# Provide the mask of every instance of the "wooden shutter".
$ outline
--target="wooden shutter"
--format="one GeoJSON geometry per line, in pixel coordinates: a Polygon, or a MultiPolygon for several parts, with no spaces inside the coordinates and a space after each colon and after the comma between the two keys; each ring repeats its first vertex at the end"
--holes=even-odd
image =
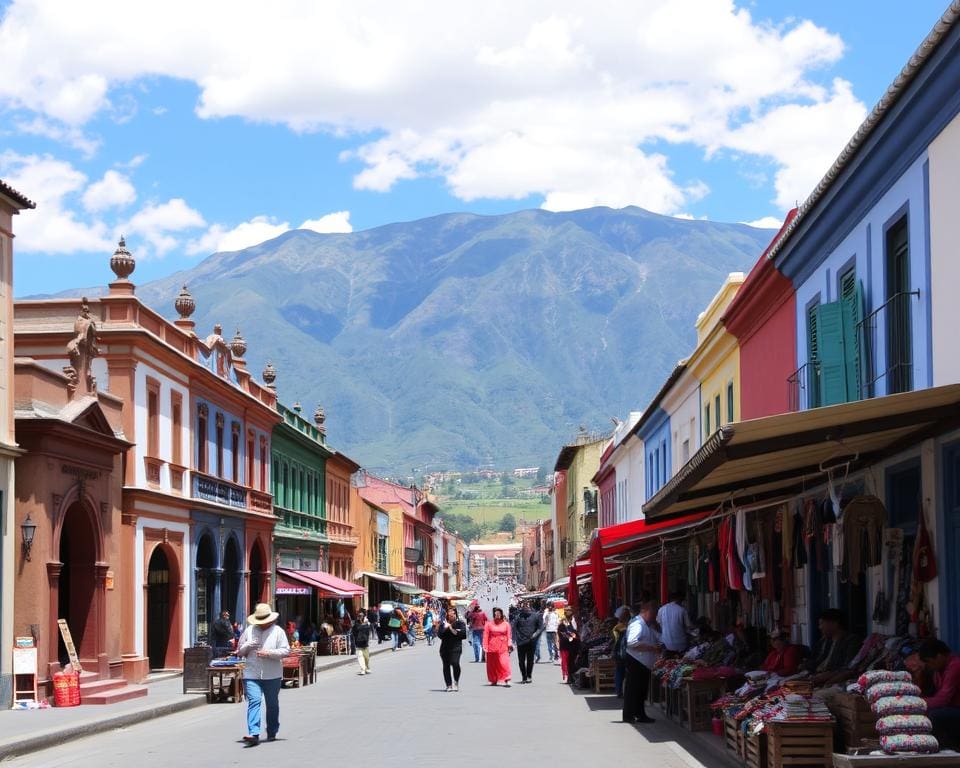
{"type": "Polygon", "coordinates": [[[819,304],[816,310],[817,339],[820,365],[819,390],[819,405],[827,405],[842,403],[847,401],[846,358],[844,352],[844,326],[842,301],[819,304]]]}
{"type": "Polygon", "coordinates": [[[857,280],[855,270],[850,270],[841,277],[840,296],[843,313],[843,334],[846,388],[846,401],[853,401],[861,398],[863,376],[861,363],[863,346],[861,342],[862,330],[860,324],[863,318],[863,295],[861,282],[857,280]]]}
{"type": "Polygon", "coordinates": [[[806,388],[807,394],[807,407],[816,407],[820,404],[819,345],[817,318],[818,303],[807,308],[807,358],[808,362],[806,380],[803,384],[806,388]]]}

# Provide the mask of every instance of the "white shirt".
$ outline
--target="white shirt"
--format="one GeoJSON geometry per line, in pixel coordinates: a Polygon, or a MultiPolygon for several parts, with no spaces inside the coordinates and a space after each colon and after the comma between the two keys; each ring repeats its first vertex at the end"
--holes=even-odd
{"type": "Polygon", "coordinates": [[[688,647],[688,633],[692,628],[686,609],[675,602],[670,602],[660,608],[657,615],[657,621],[660,625],[662,633],[663,643],[667,650],[677,652],[684,652],[688,647]]]}
{"type": "Polygon", "coordinates": [[[556,611],[545,612],[544,619],[545,632],[557,632],[559,623],[559,617],[556,611]]]}
{"type": "Polygon", "coordinates": [[[243,677],[247,679],[257,679],[261,680],[282,679],[282,659],[291,652],[285,631],[275,623],[266,629],[250,624],[244,631],[238,643],[238,655],[245,658],[243,677]],[[271,654],[265,658],[257,655],[257,650],[262,650],[271,654]]]}
{"type": "Polygon", "coordinates": [[[658,655],[656,651],[641,650],[632,646],[639,644],[654,646],[660,643],[660,635],[654,628],[646,624],[641,615],[636,615],[627,626],[626,649],[628,654],[649,669],[653,669],[658,655]]]}

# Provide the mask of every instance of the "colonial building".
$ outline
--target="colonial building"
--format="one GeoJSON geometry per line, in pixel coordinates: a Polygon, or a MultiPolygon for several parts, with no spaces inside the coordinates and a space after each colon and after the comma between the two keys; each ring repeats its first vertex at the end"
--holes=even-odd
{"type": "MultiPolygon", "coordinates": [[[[122,238],[110,262],[116,278],[100,299],[64,299],[17,302],[15,316],[16,354],[34,359],[45,368],[66,373],[68,389],[80,393],[105,392],[122,402],[119,429],[130,445],[124,458],[120,525],[113,525],[110,500],[90,498],[79,522],[64,523],[73,502],[68,494],[40,501],[48,505],[34,539],[44,543],[51,602],[61,588],[61,552],[87,563],[90,551],[97,554],[96,568],[68,570],[70,600],[93,600],[110,570],[122,613],[119,641],[123,677],[138,682],[152,669],[181,667],[183,648],[207,641],[211,621],[222,608],[238,616],[272,593],[271,539],[275,520],[270,491],[270,446],[272,427],[279,421],[273,389],[255,382],[243,359],[247,347],[239,333],[228,344],[217,325],[209,336],[200,339],[190,318],[196,305],[185,287],[174,301],[180,319],[171,323],[139,301],[129,277],[136,265],[122,238]],[[119,538],[115,561],[109,559],[107,535],[119,538]]],[[[106,615],[91,608],[88,614],[101,623],[106,615]]]]}

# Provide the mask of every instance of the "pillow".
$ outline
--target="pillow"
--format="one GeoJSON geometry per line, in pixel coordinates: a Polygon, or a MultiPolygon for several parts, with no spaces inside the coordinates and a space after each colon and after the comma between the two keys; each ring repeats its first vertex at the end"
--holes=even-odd
{"type": "Polygon", "coordinates": [[[920,696],[922,692],[918,686],[911,682],[886,682],[873,684],[867,691],[867,700],[872,704],[881,698],[895,696],[920,696]]]}
{"type": "Polygon", "coordinates": [[[881,736],[880,741],[882,750],[889,754],[908,752],[929,753],[935,753],[939,751],[939,743],[934,736],[927,734],[902,734],[881,736]]]}
{"type": "Polygon", "coordinates": [[[927,710],[926,702],[921,698],[917,696],[888,696],[877,700],[872,706],[874,713],[881,717],[885,717],[891,715],[918,715],[925,714],[927,710]]]}
{"type": "Polygon", "coordinates": [[[932,733],[932,723],[926,715],[889,715],[878,720],[876,727],[878,734],[883,735],[908,734],[927,734],[932,733]]]}
{"type": "Polygon", "coordinates": [[[870,686],[876,683],[889,682],[912,682],[912,677],[910,673],[906,671],[897,671],[875,670],[864,673],[858,678],[857,683],[863,690],[867,690],[870,686]]]}

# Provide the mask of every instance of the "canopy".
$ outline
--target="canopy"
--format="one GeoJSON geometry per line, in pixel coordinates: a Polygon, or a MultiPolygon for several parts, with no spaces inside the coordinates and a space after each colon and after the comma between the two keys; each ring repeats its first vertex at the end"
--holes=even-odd
{"type": "Polygon", "coordinates": [[[402,594],[412,596],[424,594],[426,590],[408,582],[398,581],[393,581],[392,586],[402,594]]]}
{"type": "Polygon", "coordinates": [[[322,571],[301,571],[282,569],[278,569],[278,574],[293,580],[312,587],[323,596],[342,597],[352,597],[366,594],[367,590],[363,587],[322,571]]]}
{"type": "Polygon", "coordinates": [[[744,506],[794,497],[811,486],[811,477],[824,477],[827,467],[839,467],[851,472],[872,465],[923,441],[960,426],[960,385],[955,384],[739,422],[721,427],[658,493],[643,505],[646,520],[661,520],[697,510],[714,509],[725,501],[744,506]]]}
{"type": "Polygon", "coordinates": [[[396,581],[397,577],[387,575],[373,572],[360,571],[357,575],[358,578],[365,577],[387,583],[391,583],[396,581]]]}

